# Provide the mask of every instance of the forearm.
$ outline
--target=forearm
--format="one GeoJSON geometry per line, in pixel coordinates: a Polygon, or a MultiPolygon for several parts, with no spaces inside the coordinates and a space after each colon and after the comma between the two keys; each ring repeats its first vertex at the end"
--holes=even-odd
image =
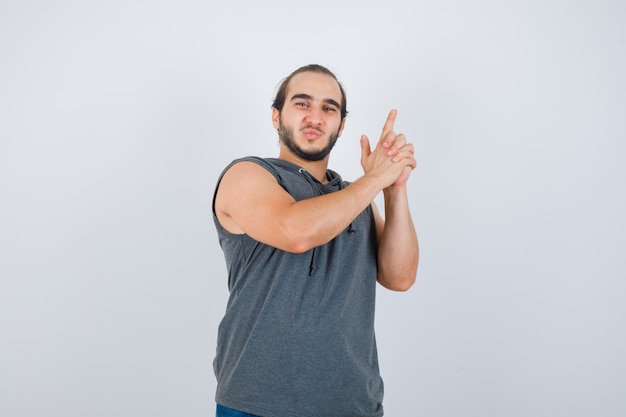
{"type": "Polygon", "coordinates": [[[379,242],[378,259],[378,281],[388,289],[403,291],[408,290],[415,281],[419,257],[419,247],[416,233],[409,208],[406,186],[400,187],[389,187],[384,190],[385,214],[385,219],[383,232],[379,242]]]}
{"type": "Polygon", "coordinates": [[[338,235],[364,210],[369,206],[375,197],[381,190],[383,183],[374,175],[364,175],[342,190],[324,195],[295,202],[281,215],[280,232],[285,237],[294,237],[288,240],[288,247],[282,249],[294,252],[304,252],[310,249],[327,243],[338,235]]]}

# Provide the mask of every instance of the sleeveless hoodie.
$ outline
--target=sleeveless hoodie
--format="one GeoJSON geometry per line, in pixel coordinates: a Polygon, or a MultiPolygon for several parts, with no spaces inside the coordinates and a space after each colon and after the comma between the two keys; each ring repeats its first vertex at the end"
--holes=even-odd
{"type": "MultiPolygon", "coordinates": [[[[290,253],[259,242],[244,234],[232,234],[223,228],[215,215],[214,198],[213,215],[220,243],[224,252],[228,275],[229,298],[225,314],[219,326],[216,355],[213,364],[217,382],[216,402],[230,408],[265,417],[382,417],[383,382],[379,373],[374,327],[377,243],[373,212],[370,206],[356,217],[349,227],[328,243],[301,254],[290,253]]],[[[234,164],[243,161],[251,161],[265,168],[296,201],[338,191],[350,185],[335,172],[327,170],[328,184],[322,184],[302,168],[280,159],[247,157],[234,161],[221,173],[215,192],[225,172],[234,164]]]]}

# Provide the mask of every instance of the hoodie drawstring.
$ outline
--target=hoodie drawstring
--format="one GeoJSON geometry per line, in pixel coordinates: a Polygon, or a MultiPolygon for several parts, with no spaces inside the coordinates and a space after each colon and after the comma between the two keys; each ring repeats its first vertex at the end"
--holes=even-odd
{"type": "MultiPolygon", "coordinates": [[[[305,179],[310,186],[314,193],[318,195],[323,195],[315,181],[305,169],[300,167],[298,171],[305,179]]],[[[313,248],[311,251],[311,255],[309,271],[309,276],[313,275],[316,268],[316,252],[317,248],[313,248]]],[[[339,190],[345,189],[342,179],[338,175],[330,180],[337,183],[339,190]]],[[[348,233],[355,233],[354,223],[352,221],[348,228],[348,233]]]]}

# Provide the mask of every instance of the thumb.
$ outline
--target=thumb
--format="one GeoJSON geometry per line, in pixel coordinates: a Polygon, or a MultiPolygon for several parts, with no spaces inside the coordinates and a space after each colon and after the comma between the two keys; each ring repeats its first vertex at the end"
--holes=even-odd
{"type": "Polygon", "coordinates": [[[371,149],[369,140],[367,136],[366,135],[362,135],[360,139],[361,151],[361,163],[363,166],[365,162],[367,157],[371,154],[371,149]]]}

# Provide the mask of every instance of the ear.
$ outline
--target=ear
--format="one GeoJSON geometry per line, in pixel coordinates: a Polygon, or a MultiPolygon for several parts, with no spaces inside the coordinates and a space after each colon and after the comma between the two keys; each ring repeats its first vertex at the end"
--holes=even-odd
{"type": "Polygon", "coordinates": [[[280,113],[276,108],[272,108],[272,119],[273,127],[278,130],[280,126],[280,113]]]}
{"type": "Polygon", "coordinates": [[[340,128],[339,128],[337,136],[340,137],[342,133],[345,126],[346,118],[344,117],[345,118],[341,121],[340,128]]]}

